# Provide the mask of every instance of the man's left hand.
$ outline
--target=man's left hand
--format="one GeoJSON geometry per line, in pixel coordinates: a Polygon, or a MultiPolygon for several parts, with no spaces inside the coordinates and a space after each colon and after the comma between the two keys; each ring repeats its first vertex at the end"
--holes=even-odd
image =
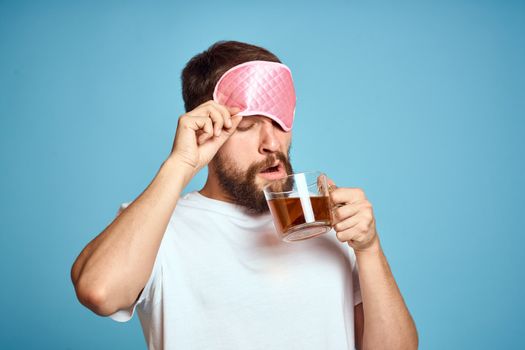
{"type": "Polygon", "coordinates": [[[333,226],[339,241],[345,242],[357,252],[360,251],[379,250],[379,240],[377,235],[374,215],[372,205],[367,199],[363,190],[359,188],[338,188],[331,179],[327,179],[332,204],[333,226]]]}

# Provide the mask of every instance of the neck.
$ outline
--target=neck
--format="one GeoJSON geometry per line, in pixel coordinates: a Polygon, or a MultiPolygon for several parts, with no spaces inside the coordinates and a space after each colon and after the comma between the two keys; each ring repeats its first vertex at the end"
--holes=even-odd
{"type": "Polygon", "coordinates": [[[213,171],[209,166],[208,168],[208,176],[205,184],[203,188],[199,192],[200,194],[209,198],[218,200],[230,203],[234,203],[233,199],[226,194],[221,187],[218,181],[216,176],[214,176],[213,171]]]}

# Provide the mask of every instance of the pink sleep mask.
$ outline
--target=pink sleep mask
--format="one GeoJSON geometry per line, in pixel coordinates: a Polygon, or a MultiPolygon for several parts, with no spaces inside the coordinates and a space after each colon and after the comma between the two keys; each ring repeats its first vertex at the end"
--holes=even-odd
{"type": "Polygon", "coordinates": [[[238,107],[242,110],[237,114],[243,116],[256,115],[264,115],[274,120],[287,132],[291,130],[295,113],[296,99],[295,92],[290,69],[285,65],[278,62],[260,61],[251,61],[237,65],[225,72],[216,84],[212,98],[218,103],[230,107],[238,107]]]}

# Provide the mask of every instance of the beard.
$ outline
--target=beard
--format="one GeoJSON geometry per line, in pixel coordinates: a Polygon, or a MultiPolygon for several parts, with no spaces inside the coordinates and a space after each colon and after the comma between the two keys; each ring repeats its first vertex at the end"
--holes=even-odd
{"type": "Polygon", "coordinates": [[[258,187],[255,181],[258,173],[274,164],[277,160],[281,161],[285,168],[287,175],[292,174],[293,170],[290,160],[290,147],[286,155],[282,152],[276,152],[268,156],[266,160],[252,164],[245,172],[238,169],[233,161],[222,156],[221,152],[217,153],[213,161],[214,170],[221,187],[230,198],[237,204],[245,208],[251,214],[259,215],[269,213],[269,208],[263,190],[258,187]]]}

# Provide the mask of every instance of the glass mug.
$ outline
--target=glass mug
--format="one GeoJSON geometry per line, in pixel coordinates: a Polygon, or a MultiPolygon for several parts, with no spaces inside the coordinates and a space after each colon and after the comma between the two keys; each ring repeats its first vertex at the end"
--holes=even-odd
{"type": "Polygon", "coordinates": [[[274,223],[277,233],[282,240],[288,242],[298,241],[319,236],[331,230],[333,221],[331,210],[331,204],[327,182],[327,178],[324,173],[317,171],[309,172],[297,173],[275,180],[264,186],[263,191],[272,215],[274,223]]]}

